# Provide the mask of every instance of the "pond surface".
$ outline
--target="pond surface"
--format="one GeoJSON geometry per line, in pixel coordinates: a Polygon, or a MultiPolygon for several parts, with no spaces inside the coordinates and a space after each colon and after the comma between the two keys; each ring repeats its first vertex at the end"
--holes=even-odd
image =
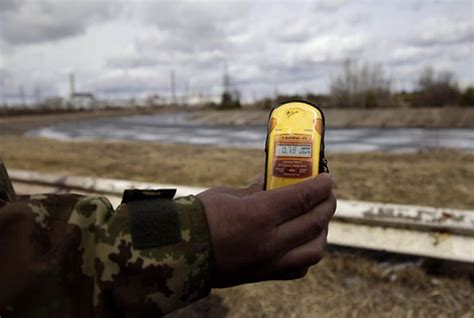
{"type": "MultiPolygon", "coordinates": [[[[163,143],[177,143],[263,149],[265,142],[266,128],[262,126],[215,126],[192,123],[187,121],[184,114],[162,114],[156,115],[92,119],[66,123],[30,131],[26,136],[38,136],[55,139],[66,140],[128,140],[151,141],[163,143]]],[[[359,152],[374,151],[397,152],[411,152],[419,150],[438,148],[450,148],[474,152],[474,129],[437,129],[415,128],[356,128],[338,129],[326,130],[326,149],[330,152],[359,152]]]]}

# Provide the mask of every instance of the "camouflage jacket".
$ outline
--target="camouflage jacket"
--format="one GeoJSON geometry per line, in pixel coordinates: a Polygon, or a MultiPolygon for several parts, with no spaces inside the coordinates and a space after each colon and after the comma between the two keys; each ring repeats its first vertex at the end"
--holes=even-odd
{"type": "Polygon", "coordinates": [[[55,194],[24,196],[16,196],[0,183],[0,317],[143,317],[160,316],[208,295],[210,291],[209,281],[212,263],[210,240],[205,215],[200,201],[192,196],[171,200],[172,193],[160,191],[133,191],[128,193],[116,211],[104,197],[90,197],[71,194],[55,194]]]}

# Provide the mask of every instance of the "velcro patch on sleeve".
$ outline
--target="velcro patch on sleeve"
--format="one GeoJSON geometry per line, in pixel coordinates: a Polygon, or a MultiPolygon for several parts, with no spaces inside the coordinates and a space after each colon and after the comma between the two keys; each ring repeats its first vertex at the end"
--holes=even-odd
{"type": "Polygon", "coordinates": [[[122,203],[128,203],[134,201],[146,200],[155,199],[173,199],[176,193],[176,189],[158,189],[148,190],[132,189],[128,189],[124,191],[122,198],[122,203]]]}
{"type": "Polygon", "coordinates": [[[142,249],[158,247],[165,245],[176,243],[182,240],[181,234],[180,223],[177,207],[173,200],[167,199],[150,199],[148,200],[141,200],[129,202],[127,205],[129,216],[129,225],[132,238],[133,247],[137,249],[142,249]]]}

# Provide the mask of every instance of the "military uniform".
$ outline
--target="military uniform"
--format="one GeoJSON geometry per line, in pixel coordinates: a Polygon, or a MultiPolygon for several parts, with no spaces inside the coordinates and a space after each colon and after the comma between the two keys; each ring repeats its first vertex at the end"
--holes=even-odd
{"type": "Polygon", "coordinates": [[[3,164],[0,159],[0,317],[82,317],[101,316],[152,317],[167,313],[208,295],[210,291],[210,274],[213,266],[211,244],[204,210],[199,200],[194,195],[172,200],[175,191],[125,191],[122,203],[115,212],[106,198],[68,194],[55,194],[16,196],[3,164]]]}

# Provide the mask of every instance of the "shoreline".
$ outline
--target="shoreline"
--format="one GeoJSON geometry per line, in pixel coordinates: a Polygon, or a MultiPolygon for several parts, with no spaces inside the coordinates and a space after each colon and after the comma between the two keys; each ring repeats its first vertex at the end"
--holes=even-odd
{"type": "MultiPolygon", "coordinates": [[[[327,128],[435,128],[474,128],[474,108],[451,107],[439,108],[428,107],[423,108],[367,109],[323,109],[325,116],[327,128]]],[[[198,111],[190,113],[187,118],[192,121],[198,123],[212,125],[219,125],[240,126],[245,125],[266,126],[269,110],[247,109],[241,109],[237,110],[228,110],[220,111],[214,110],[198,111]]]]}
{"type": "MultiPolygon", "coordinates": [[[[72,113],[19,115],[6,115],[0,116],[0,135],[20,135],[29,130],[49,126],[60,123],[91,119],[127,116],[140,116],[175,113],[185,113],[185,117],[193,123],[214,126],[256,126],[261,127],[267,125],[269,110],[255,109],[246,108],[235,110],[198,109],[179,107],[164,107],[155,109],[128,109],[85,111],[72,113]]],[[[474,129],[474,107],[451,107],[439,108],[427,107],[420,108],[372,109],[324,109],[327,127],[332,129],[351,128],[429,128],[438,129],[457,128],[474,129]]]]}

